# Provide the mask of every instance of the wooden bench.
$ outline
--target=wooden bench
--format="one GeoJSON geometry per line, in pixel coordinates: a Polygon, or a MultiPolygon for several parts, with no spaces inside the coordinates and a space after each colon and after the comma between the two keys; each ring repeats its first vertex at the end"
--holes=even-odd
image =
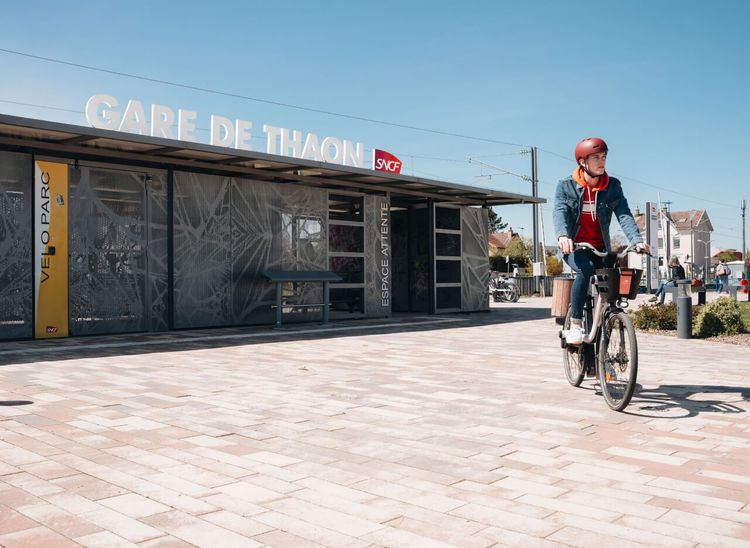
{"type": "Polygon", "coordinates": [[[276,284],[276,304],[271,307],[276,309],[276,313],[275,328],[281,328],[282,324],[282,317],[284,305],[283,300],[283,284],[290,282],[308,283],[309,282],[323,282],[323,303],[291,304],[287,307],[296,308],[322,308],[322,323],[328,323],[329,307],[330,307],[329,296],[329,282],[342,282],[342,278],[337,274],[331,271],[298,271],[275,269],[263,270],[262,274],[268,281],[276,284]]]}

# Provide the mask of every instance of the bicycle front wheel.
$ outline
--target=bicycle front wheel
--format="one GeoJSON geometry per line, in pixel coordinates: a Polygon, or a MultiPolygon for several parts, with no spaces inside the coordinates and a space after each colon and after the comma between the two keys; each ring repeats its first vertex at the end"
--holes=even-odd
{"type": "Polygon", "coordinates": [[[517,285],[513,284],[509,284],[510,290],[511,288],[510,298],[510,302],[516,303],[514,302],[518,302],[520,298],[520,289],[517,285]]]}
{"type": "Polygon", "coordinates": [[[499,294],[501,302],[512,302],[512,294],[511,289],[508,285],[504,285],[500,287],[499,294]]]}
{"type": "MultiPolygon", "coordinates": [[[[562,349],[564,370],[567,380],[573,387],[579,387],[585,375],[585,352],[584,345],[572,346],[572,345],[562,349]]],[[[566,331],[570,328],[571,318],[571,312],[569,308],[562,328],[566,331]]]]}
{"type": "Polygon", "coordinates": [[[625,312],[620,311],[607,316],[602,326],[597,364],[602,393],[606,402],[610,408],[616,411],[621,411],[628,405],[633,395],[636,383],[638,362],[637,340],[632,322],[625,312]]]}

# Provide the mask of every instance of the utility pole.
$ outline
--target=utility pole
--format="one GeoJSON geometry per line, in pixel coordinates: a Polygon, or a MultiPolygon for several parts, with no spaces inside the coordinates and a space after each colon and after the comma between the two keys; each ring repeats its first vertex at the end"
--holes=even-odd
{"type": "Polygon", "coordinates": [[[745,233],[746,200],[742,199],[741,203],[742,219],[742,256],[744,262],[747,258],[747,253],[745,233]]]}
{"type": "MultiPolygon", "coordinates": [[[[539,263],[539,237],[538,233],[539,217],[539,205],[535,202],[532,207],[533,209],[533,263],[539,263]]],[[[537,161],[537,147],[531,147],[531,158],[532,164],[531,168],[532,188],[532,195],[535,199],[538,195],[537,161]]],[[[539,292],[539,283],[540,277],[534,275],[534,285],[535,293],[539,292]]]]}
{"type": "MultiPolygon", "coordinates": [[[[538,244],[539,240],[538,235],[539,205],[535,202],[532,206],[533,212],[533,261],[538,263],[539,259],[538,244]]],[[[532,195],[535,199],[538,195],[537,163],[537,147],[531,147],[531,171],[532,195]]]]}

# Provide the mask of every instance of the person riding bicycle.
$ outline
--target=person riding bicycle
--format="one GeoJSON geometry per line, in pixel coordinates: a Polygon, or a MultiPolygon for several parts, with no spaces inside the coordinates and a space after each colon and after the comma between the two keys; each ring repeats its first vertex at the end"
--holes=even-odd
{"type": "Polygon", "coordinates": [[[595,270],[603,266],[602,259],[584,249],[574,249],[574,243],[587,242],[598,250],[611,252],[610,229],[611,217],[615,214],[622,229],[631,244],[637,246],[637,251],[649,253],[651,248],[644,243],[625,197],[619,180],[607,174],[605,167],[608,151],[606,142],[599,138],[585,138],[575,146],[575,158],[577,167],[571,176],[559,181],[556,190],[553,217],[556,236],[565,261],[576,274],[571,293],[571,325],[564,337],[568,345],[581,345],[583,340],[582,323],[584,305],[591,277],[595,274],[595,270]]]}

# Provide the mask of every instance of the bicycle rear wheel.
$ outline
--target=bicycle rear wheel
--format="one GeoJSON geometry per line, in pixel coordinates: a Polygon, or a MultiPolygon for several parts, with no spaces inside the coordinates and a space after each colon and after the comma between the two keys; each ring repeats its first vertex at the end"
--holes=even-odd
{"type": "Polygon", "coordinates": [[[601,328],[601,335],[597,365],[599,369],[599,378],[604,399],[610,408],[616,411],[621,411],[629,404],[635,389],[637,375],[638,359],[637,340],[632,322],[625,312],[619,311],[607,316],[601,328]]]}
{"type": "MultiPolygon", "coordinates": [[[[585,375],[585,345],[579,345],[577,346],[569,346],[562,349],[564,370],[567,380],[573,387],[579,387],[585,375]]],[[[562,328],[567,331],[570,327],[571,317],[571,312],[569,308],[562,328]]]]}

